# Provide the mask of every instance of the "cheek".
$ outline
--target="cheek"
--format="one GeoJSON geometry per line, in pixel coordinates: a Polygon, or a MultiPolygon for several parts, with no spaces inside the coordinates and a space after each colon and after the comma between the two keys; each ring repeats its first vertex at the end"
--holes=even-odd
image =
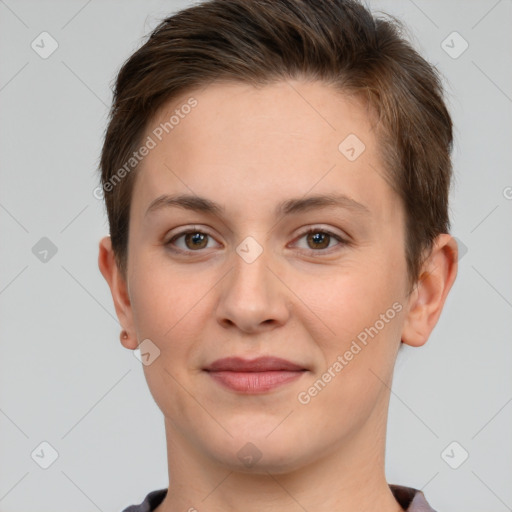
{"type": "Polygon", "coordinates": [[[138,260],[147,260],[137,268],[145,268],[144,272],[134,273],[130,288],[134,322],[139,340],[150,339],[159,350],[159,357],[150,365],[144,366],[147,382],[156,401],[161,405],[171,396],[175,397],[174,405],[166,403],[167,411],[176,407],[181,410],[187,406],[187,399],[178,383],[186,384],[194,372],[203,350],[202,341],[205,337],[205,326],[211,321],[213,308],[211,291],[218,279],[217,275],[207,271],[200,272],[190,267],[173,265],[163,256],[146,255],[138,260]]]}
{"type": "Polygon", "coordinates": [[[323,295],[305,287],[301,288],[306,303],[315,305],[311,308],[317,315],[310,316],[318,334],[314,339],[320,365],[305,387],[300,390],[303,394],[295,399],[303,406],[313,428],[323,429],[324,433],[345,431],[345,435],[358,431],[372,414],[387,392],[386,382],[389,386],[398,346],[401,321],[400,311],[401,305],[397,304],[384,279],[377,273],[368,272],[359,274],[355,272],[327,280],[323,295]]]}
{"type": "Polygon", "coordinates": [[[341,400],[344,395],[347,401],[355,403],[360,401],[362,396],[367,396],[371,387],[376,392],[383,386],[377,376],[386,381],[392,370],[399,345],[404,308],[399,291],[399,280],[394,273],[383,271],[387,266],[368,261],[363,265],[354,265],[349,268],[337,268],[330,271],[329,275],[305,279],[297,275],[292,287],[305,305],[299,314],[301,323],[309,322],[307,328],[315,342],[318,360],[323,366],[318,369],[319,377],[331,368],[330,375],[324,376],[331,390],[343,388],[343,393],[326,393],[325,400],[341,400]]]}
{"type": "Polygon", "coordinates": [[[400,296],[398,282],[398,272],[387,271],[386,263],[382,261],[372,261],[367,257],[364,262],[345,262],[339,266],[323,269],[315,274],[310,273],[305,275],[298,272],[289,278],[290,286],[300,300],[297,304],[302,303],[316,314],[311,317],[313,321],[323,328],[318,333],[323,339],[332,341],[334,346],[373,324],[379,319],[379,315],[385,313],[400,296]]]}
{"type": "Polygon", "coordinates": [[[158,356],[150,365],[142,365],[150,392],[160,408],[175,417],[189,410],[196,415],[194,404],[182,386],[190,387],[188,383],[190,362],[198,349],[197,342],[200,338],[205,319],[204,315],[206,302],[200,298],[206,293],[203,280],[178,272],[167,263],[154,260],[150,262],[148,258],[144,265],[137,266],[148,270],[133,274],[130,288],[132,308],[135,327],[139,341],[150,339],[158,349],[158,356]]]}
{"type": "Polygon", "coordinates": [[[171,265],[164,255],[149,255],[139,257],[134,268],[143,270],[136,270],[133,274],[130,286],[131,303],[136,327],[142,337],[151,337],[150,335],[163,342],[173,337],[191,324],[191,318],[201,299],[214,282],[210,286],[191,269],[183,269],[175,265],[171,265]]]}

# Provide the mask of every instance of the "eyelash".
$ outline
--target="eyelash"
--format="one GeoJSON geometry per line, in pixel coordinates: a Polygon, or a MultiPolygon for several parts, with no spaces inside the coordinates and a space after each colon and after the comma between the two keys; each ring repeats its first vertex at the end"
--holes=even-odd
{"type": "MultiPolygon", "coordinates": [[[[187,255],[201,252],[201,249],[195,250],[190,250],[176,249],[171,247],[173,243],[180,238],[188,234],[194,234],[198,233],[206,235],[209,237],[214,238],[210,234],[199,229],[188,229],[175,235],[167,242],[164,245],[169,248],[172,252],[187,255]]],[[[333,232],[327,229],[323,229],[313,227],[298,235],[297,241],[311,233],[320,233],[325,234],[337,240],[339,243],[340,248],[349,244],[349,242],[333,232]]],[[[301,251],[311,255],[321,253],[326,253],[331,254],[333,247],[329,248],[321,249],[301,249],[301,251]]]]}

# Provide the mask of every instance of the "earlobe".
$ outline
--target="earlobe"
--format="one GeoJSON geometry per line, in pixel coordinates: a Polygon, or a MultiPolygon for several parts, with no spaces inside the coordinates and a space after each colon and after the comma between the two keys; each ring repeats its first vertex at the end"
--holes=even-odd
{"type": "Polygon", "coordinates": [[[116,313],[121,324],[128,335],[121,337],[121,342],[124,347],[133,350],[138,347],[136,338],[134,335],[133,319],[131,305],[126,283],[119,270],[116,263],[114,252],[112,248],[110,236],[106,236],[100,240],[99,245],[98,264],[100,271],[107,282],[109,286],[112,296],[116,313]]]}
{"type": "Polygon", "coordinates": [[[403,343],[413,346],[421,346],[426,343],[440,316],[447,296],[456,278],[458,265],[458,254],[457,243],[451,235],[444,233],[436,238],[432,251],[425,263],[415,288],[409,298],[408,310],[401,336],[403,343]]]}

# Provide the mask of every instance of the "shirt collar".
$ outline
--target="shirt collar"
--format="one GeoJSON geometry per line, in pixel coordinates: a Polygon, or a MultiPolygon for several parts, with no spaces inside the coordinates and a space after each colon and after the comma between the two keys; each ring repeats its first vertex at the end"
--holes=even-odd
{"type": "Polygon", "coordinates": [[[409,487],[391,484],[388,484],[395,498],[405,512],[436,512],[428,503],[422,491],[409,487]]]}

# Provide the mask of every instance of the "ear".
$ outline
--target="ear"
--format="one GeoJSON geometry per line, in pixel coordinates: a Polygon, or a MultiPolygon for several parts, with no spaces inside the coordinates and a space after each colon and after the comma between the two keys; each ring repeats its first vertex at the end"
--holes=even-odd
{"type": "Polygon", "coordinates": [[[411,346],[422,346],[428,339],[439,318],[447,296],[456,278],[458,266],[458,248],[456,240],[450,235],[443,233],[436,238],[431,252],[424,264],[418,281],[409,298],[407,314],[402,332],[402,342],[411,346]]]}
{"type": "Polygon", "coordinates": [[[138,346],[133,321],[132,310],[127,285],[119,270],[115,261],[114,252],[112,248],[110,235],[100,239],[99,245],[98,266],[103,276],[109,285],[113,299],[116,312],[121,324],[128,334],[127,339],[121,339],[121,342],[124,347],[130,349],[137,349],[138,346]]]}

